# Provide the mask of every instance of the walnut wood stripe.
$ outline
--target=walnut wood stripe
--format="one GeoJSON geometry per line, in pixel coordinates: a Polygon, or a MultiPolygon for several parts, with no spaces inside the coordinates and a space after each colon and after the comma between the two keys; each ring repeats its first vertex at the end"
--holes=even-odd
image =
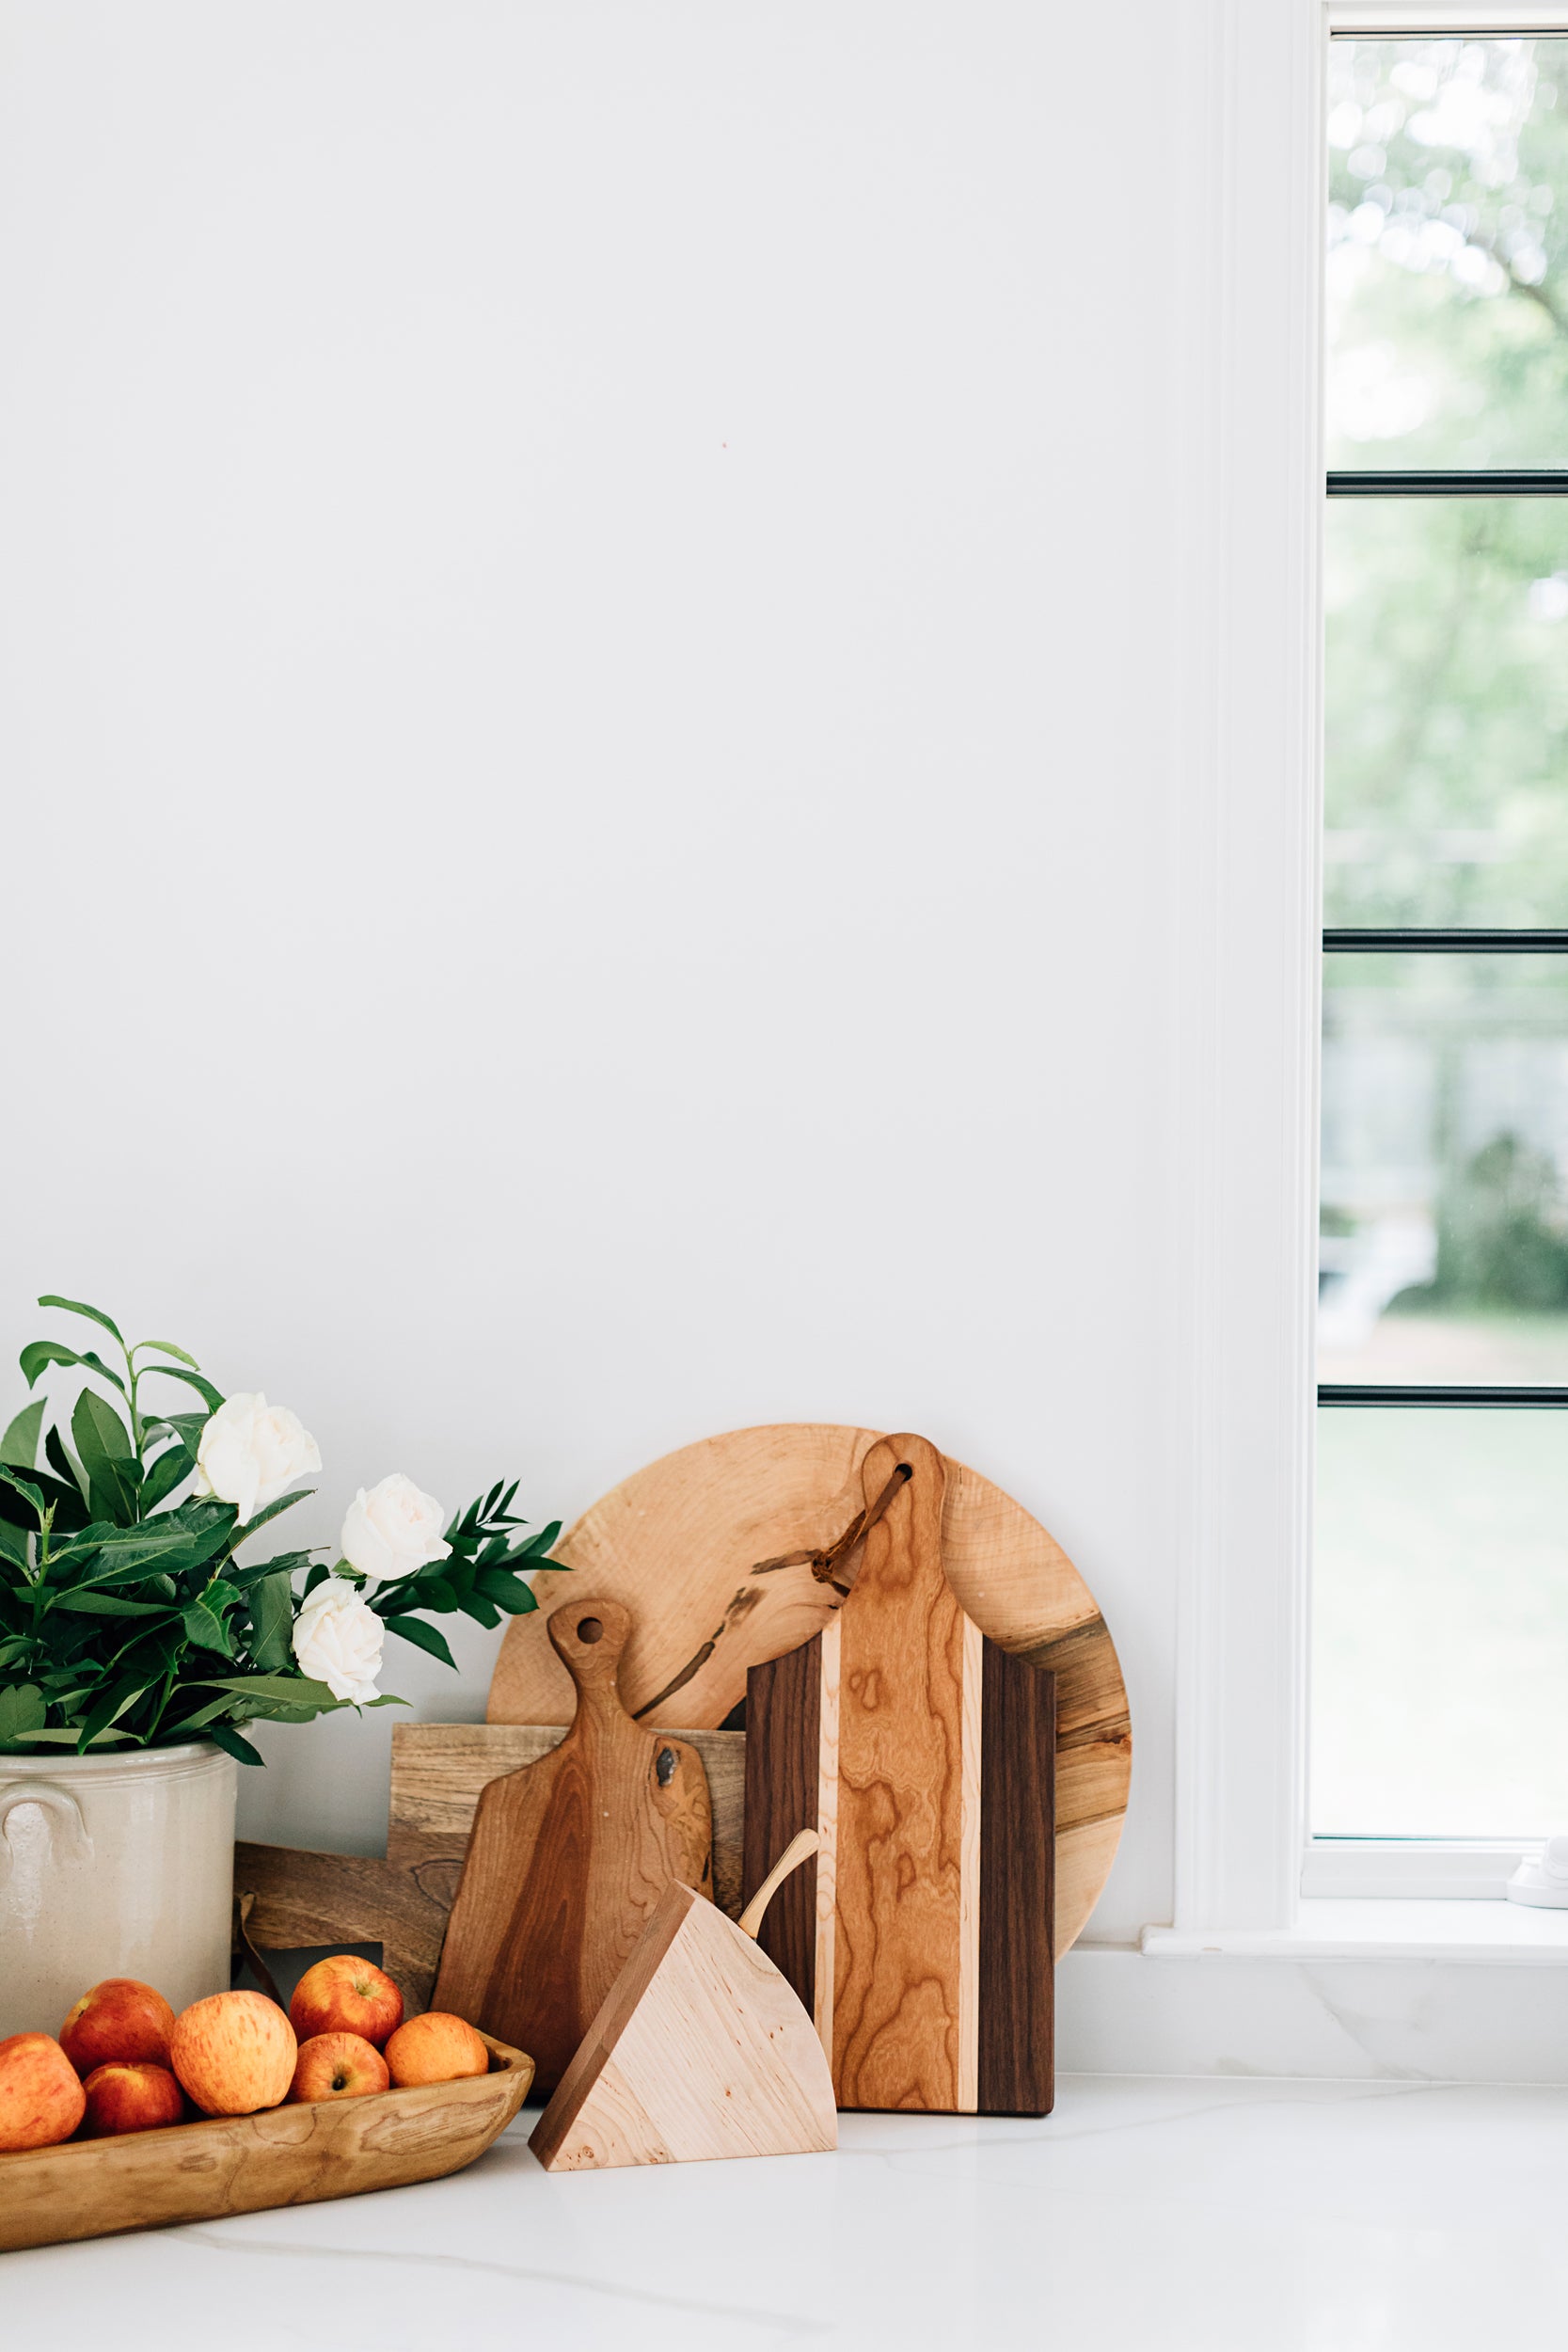
{"type": "MultiPolygon", "coordinates": [[[[749,1772],[745,1815],[742,1880],[745,1899],[749,1900],[792,1836],[801,1828],[817,1825],[820,1661],[822,1635],[763,1669],[753,1670],[748,1680],[746,1751],[758,1761],[749,1772]]],[[[816,1930],[817,1856],[792,1872],[770,1901],[756,1940],[808,2010],[813,2010],[816,1930]]]]}
{"type": "Polygon", "coordinates": [[[981,2026],[977,2105],[984,2113],[1044,2115],[1053,2103],[1053,1842],[1054,1679],[988,1642],[984,1645],[980,1907],[978,1980],[981,2026]]]}

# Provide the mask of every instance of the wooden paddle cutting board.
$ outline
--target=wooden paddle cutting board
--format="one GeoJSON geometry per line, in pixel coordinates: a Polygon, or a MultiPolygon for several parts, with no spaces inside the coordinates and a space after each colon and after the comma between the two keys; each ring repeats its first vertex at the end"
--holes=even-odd
{"type": "Polygon", "coordinates": [[[669,1734],[641,1729],[628,1716],[619,1696],[617,1669],[632,1623],[629,1611],[609,1598],[575,1598],[549,1616],[548,1637],[577,1686],[577,1710],[564,1740],[542,1757],[488,1783],[480,1798],[431,2003],[530,2053],[539,2090],[553,2090],[662,1896],[678,1881],[711,1898],[711,1824],[707,1783],[696,1751],[669,1734]]]}
{"type": "Polygon", "coordinates": [[[868,1529],[861,1571],[840,1613],[806,1645],[751,1671],[748,1681],[745,1887],[752,1889],[793,1830],[816,1827],[819,1852],[776,1897],[759,1940],[816,2018],[841,2108],[1043,2114],[1053,2106],[1053,1677],[988,1641],[960,1607],[942,1568],[943,1457],[923,1438],[908,1435],[879,1440],[862,1464],[868,1529]]]}

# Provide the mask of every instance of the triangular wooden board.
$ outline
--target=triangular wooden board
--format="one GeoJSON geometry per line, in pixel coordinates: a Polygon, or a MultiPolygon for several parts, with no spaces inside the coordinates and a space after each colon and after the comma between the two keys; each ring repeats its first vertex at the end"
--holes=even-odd
{"type": "Polygon", "coordinates": [[[823,2151],[837,2147],[836,2114],[829,2068],[812,2019],[756,1943],[689,1887],[674,1884],[666,1891],[529,2141],[546,2169],[560,2170],[823,2151]]]}

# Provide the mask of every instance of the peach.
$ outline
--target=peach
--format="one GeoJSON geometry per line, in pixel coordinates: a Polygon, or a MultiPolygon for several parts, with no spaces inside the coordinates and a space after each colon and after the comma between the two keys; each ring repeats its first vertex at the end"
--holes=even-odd
{"type": "Polygon", "coordinates": [[[392,2084],[401,2088],[453,2080],[487,2074],[490,2054],[479,2033],[464,2020],[451,2013],[428,2011],[406,2022],[389,2038],[385,2054],[392,2084]]]}
{"type": "Polygon", "coordinates": [[[380,2051],[367,2039],[352,2032],[326,2032],[301,2042],[289,2095],[291,2102],[310,2102],[372,2094],[388,2089],[388,2067],[380,2051]]]}
{"type": "Polygon", "coordinates": [[[23,2032],[0,2040],[0,2153],[50,2146],[69,2138],[81,2121],[87,2102],[81,2081],[58,2042],[42,2032],[23,2032]]]}
{"type": "Polygon", "coordinates": [[[166,2127],[183,2121],[185,2102],[179,2083],[170,2070],[159,2064],[108,2062],[93,2070],[84,2085],[87,2109],[82,2137],[92,2137],[166,2127]]]}
{"type": "Polygon", "coordinates": [[[316,1963],[300,1979],[290,2005],[290,2019],[301,2042],[333,2032],[358,2035],[380,2049],[403,2021],[404,2002],[398,1987],[380,1968],[352,1955],[336,1955],[316,1963]]]}
{"type": "Polygon", "coordinates": [[[288,2018],[277,2005],[254,1992],[236,1991],[210,1995],[191,2005],[177,2017],[170,2040],[170,2063],[181,2085],[198,2108],[211,2115],[246,2114],[279,2105],[288,2094],[297,2053],[297,2040],[288,2018]]]}
{"type": "Polygon", "coordinates": [[[151,2063],[166,2068],[169,2061],[169,2039],[175,2013],[165,1997],[150,1985],[135,1979],[112,1978],[96,1984],[74,2004],[60,2028],[59,2043],[82,2078],[107,2062],[151,2063]]]}

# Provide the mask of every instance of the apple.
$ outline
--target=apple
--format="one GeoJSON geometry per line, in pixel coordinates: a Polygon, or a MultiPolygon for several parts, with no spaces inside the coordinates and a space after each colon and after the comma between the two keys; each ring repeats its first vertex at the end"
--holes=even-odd
{"type": "Polygon", "coordinates": [[[83,2079],[106,2062],[152,2063],[166,2068],[175,2011],[162,1994],[150,1986],[135,1979],[112,1978],[94,1986],[75,2003],[61,2026],[58,2042],[83,2079]]]}
{"type": "Polygon", "coordinates": [[[182,2087],[197,2106],[210,2115],[245,2114],[279,2105],[288,2094],[297,2053],[296,2036],[279,2006],[254,1992],[235,1991],[203,1997],[177,2017],[170,2039],[170,2064],[182,2087]]]}
{"type": "Polygon", "coordinates": [[[451,2013],[428,2011],[410,2020],[398,2028],[387,2044],[385,2055],[392,2084],[401,2088],[482,2075],[489,2072],[489,2050],[478,2032],[466,2021],[451,2013]]]}
{"type": "Polygon", "coordinates": [[[290,2102],[311,2102],[366,2095],[387,2090],[389,2081],[388,2067],[380,2051],[362,2035],[341,2031],[317,2034],[301,2042],[289,2095],[290,2102]]]}
{"type": "Polygon", "coordinates": [[[0,2040],[0,2153],[50,2146],[69,2138],[81,2121],[87,2102],[81,2081],[58,2042],[42,2032],[23,2032],[0,2040]]]}
{"type": "Polygon", "coordinates": [[[290,2019],[300,2041],[331,2033],[354,2033],[380,2048],[403,2021],[404,2002],[398,1987],[380,1968],[352,1955],[337,1955],[317,1962],[301,1977],[290,2005],[290,2019]]]}
{"type": "Polygon", "coordinates": [[[150,2062],[110,2062],[94,2069],[85,2081],[86,2115],[82,2137],[94,2137],[166,2127],[184,2120],[184,2100],[179,2082],[166,2067],[150,2062]]]}

